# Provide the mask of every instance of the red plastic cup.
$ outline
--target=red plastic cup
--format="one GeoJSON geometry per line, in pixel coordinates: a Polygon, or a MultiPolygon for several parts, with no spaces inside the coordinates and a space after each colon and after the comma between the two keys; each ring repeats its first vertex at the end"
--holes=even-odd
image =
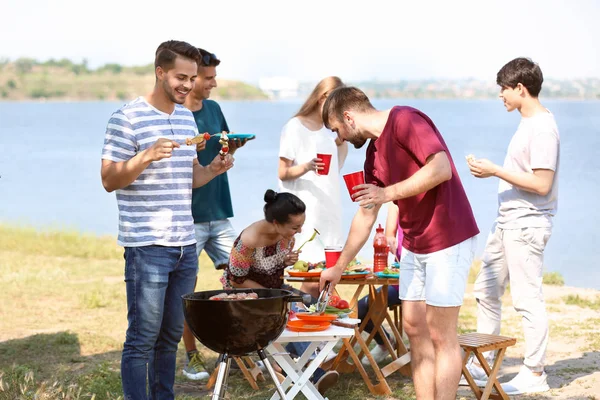
{"type": "Polygon", "coordinates": [[[364,175],[364,171],[360,171],[344,175],[343,177],[345,181],[349,194],[352,200],[353,201],[357,201],[356,200],[352,198],[352,195],[359,191],[357,190],[353,190],[353,187],[365,183],[364,175]]]}
{"type": "Polygon", "coordinates": [[[329,246],[325,248],[326,269],[327,268],[329,268],[334,267],[340,257],[342,251],[342,247],[338,246],[329,246]]]}
{"type": "Polygon", "coordinates": [[[318,170],[316,171],[317,175],[328,175],[330,167],[331,159],[332,155],[330,154],[317,153],[317,158],[321,159],[322,161],[321,162],[325,164],[322,170],[318,170]]]}

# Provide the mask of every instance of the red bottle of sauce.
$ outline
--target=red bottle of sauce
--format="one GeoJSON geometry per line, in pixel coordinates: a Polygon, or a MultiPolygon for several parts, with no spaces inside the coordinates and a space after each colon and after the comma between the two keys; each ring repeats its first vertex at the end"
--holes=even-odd
{"type": "Polygon", "coordinates": [[[374,249],[374,253],[373,272],[381,272],[387,268],[388,256],[389,248],[384,232],[384,230],[379,223],[378,229],[377,227],[373,245],[374,249]]]}

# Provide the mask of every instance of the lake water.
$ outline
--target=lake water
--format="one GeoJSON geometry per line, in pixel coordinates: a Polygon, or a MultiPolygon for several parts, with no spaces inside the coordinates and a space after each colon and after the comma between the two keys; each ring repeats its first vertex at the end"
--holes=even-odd
{"type": "MultiPolygon", "coordinates": [[[[100,155],[108,116],[122,104],[107,102],[64,103],[33,103],[0,103],[0,222],[46,227],[76,229],[83,232],[116,235],[118,222],[115,195],[104,192],[100,180],[100,155]]],[[[555,114],[561,137],[561,160],[559,206],[552,237],[547,247],[545,261],[547,270],[561,272],[568,285],[600,289],[600,268],[597,263],[600,252],[600,240],[596,236],[595,228],[600,221],[600,211],[596,201],[600,196],[600,102],[546,101],[545,105],[555,114]]],[[[374,100],[376,108],[388,108],[399,103],[418,107],[433,119],[447,142],[470,200],[482,234],[479,239],[479,257],[497,210],[497,178],[478,180],[469,175],[464,156],[471,153],[502,164],[509,141],[519,122],[518,112],[507,114],[499,100],[410,100],[374,100]]],[[[299,102],[243,102],[225,101],[220,103],[232,130],[241,133],[253,133],[258,136],[237,153],[235,168],[229,173],[235,213],[233,224],[238,231],[254,221],[262,218],[263,194],[267,188],[277,188],[277,173],[279,137],[281,128],[300,106],[299,102]]],[[[343,173],[362,169],[365,147],[359,151],[351,148],[343,173]]],[[[357,206],[351,202],[343,185],[344,228],[347,232],[357,206]]],[[[369,241],[362,256],[372,257],[369,241]]],[[[380,221],[384,221],[386,213],[380,212],[380,221]]]]}

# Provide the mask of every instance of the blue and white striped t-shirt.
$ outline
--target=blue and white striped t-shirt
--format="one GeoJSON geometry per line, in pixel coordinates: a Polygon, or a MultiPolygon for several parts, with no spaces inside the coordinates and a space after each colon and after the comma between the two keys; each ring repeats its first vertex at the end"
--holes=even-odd
{"type": "Polygon", "coordinates": [[[113,113],[108,123],[102,154],[102,159],[118,162],[129,160],[140,152],[150,147],[160,138],[172,139],[182,146],[174,149],[171,158],[167,158],[151,163],[132,184],[116,191],[119,214],[119,227],[118,244],[125,247],[134,247],[152,245],[175,246],[183,246],[196,243],[191,208],[193,172],[193,160],[197,157],[195,145],[185,146],[185,139],[198,133],[196,124],[191,112],[181,105],[176,105],[173,113],[169,114],[160,111],[148,103],[142,96],[113,113]]]}

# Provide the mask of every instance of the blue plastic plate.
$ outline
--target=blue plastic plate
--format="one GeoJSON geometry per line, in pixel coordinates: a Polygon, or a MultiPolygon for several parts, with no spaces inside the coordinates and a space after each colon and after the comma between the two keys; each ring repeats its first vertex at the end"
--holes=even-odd
{"type": "Polygon", "coordinates": [[[229,139],[245,139],[250,140],[255,138],[255,135],[253,134],[245,134],[237,133],[233,133],[227,135],[229,139]]]}
{"type": "Polygon", "coordinates": [[[399,278],[399,274],[387,274],[382,272],[379,272],[375,273],[376,276],[382,278],[399,278]]]}

